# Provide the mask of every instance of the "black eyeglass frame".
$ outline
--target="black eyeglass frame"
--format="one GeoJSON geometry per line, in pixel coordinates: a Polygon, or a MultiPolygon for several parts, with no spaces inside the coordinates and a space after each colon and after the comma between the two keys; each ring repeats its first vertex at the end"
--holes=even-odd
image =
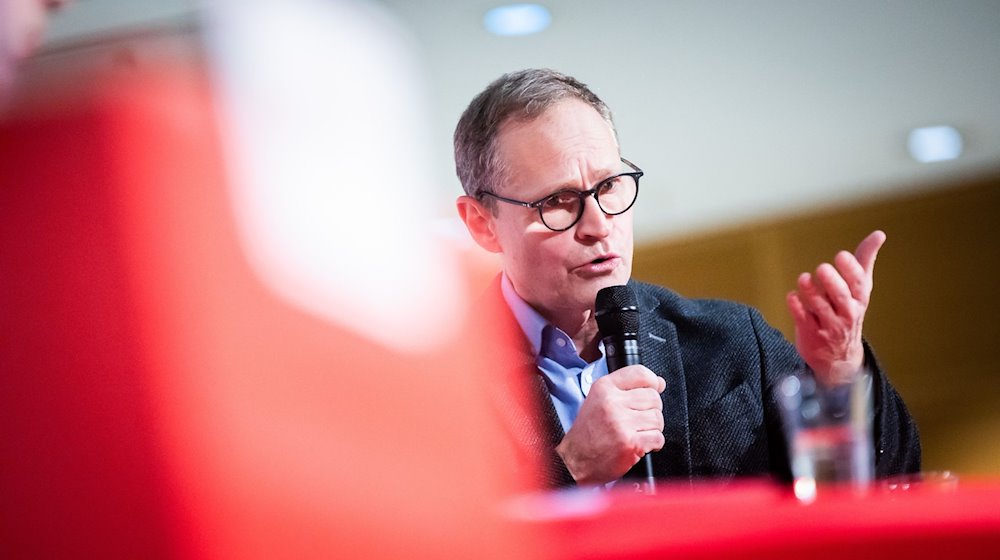
{"type": "Polygon", "coordinates": [[[489,191],[481,191],[480,196],[487,195],[503,202],[528,208],[532,208],[538,211],[540,220],[550,231],[561,232],[571,229],[582,218],[586,197],[593,196],[602,212],[609,216],[620,215],[631,209],[638,197],[639,179],[645,174],[639,167],[622,157],[621,161],[633,169],[634,171],[617,174],[602,180],[593,188],[581,191],[572,189],[561,189],[533,202],[522,201],[501,196],[489,191]],[[635,180],[636,192],[631,203],[623,210],[616,212],[609,212],[602,207],[597,191],[608,182],[623,176],[630,176],[635,180]],[[543,204],[551,198],[566,193],[573,193],[578,197],[579,207],[576,218],[565,228],[557,229],[550,226],[545,221],[542,211],[543,204]]]}

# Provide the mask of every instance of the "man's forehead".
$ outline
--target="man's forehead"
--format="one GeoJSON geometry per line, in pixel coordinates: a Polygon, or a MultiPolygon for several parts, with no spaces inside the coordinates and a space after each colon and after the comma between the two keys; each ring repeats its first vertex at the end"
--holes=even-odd
{"type": "Polygon", "coordinates": [[[509,180],[520,183],[524,179],[539,187],[579,186],[581,162],[585,162],[585,180],[596,180],[619,172],[620,165],[617,142],[611,127],[594,108],[577,99],[568,99],[555,104],[533,119],[510,119],[502,123],[498,136],[498,152],[509,180]]]}

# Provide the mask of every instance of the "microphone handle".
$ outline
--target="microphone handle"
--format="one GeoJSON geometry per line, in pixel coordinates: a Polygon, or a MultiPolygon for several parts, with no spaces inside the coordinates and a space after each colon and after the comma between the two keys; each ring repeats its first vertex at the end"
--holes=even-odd
{"type": "MultiPolygon", "coordinates": [[[[636,335],[628,336],[633,333],[626,333],[624,337],[609,336],[604,338],[605,350],[609,373],[627,366],[641,364],[636,335]]],[[[656,493],[656,485],[653,470],[651,455],[647,453],[642,457],[645,464],[647,492],[652,495],[656,493]]]]}
{"type": "Polygon", "coordinates": [[[622,337],[610,336],[604,338],[605,351],[608,368],[609,373],[627,366],[641,364],[637,339],[633,336],[626,335],[622,337]]]}

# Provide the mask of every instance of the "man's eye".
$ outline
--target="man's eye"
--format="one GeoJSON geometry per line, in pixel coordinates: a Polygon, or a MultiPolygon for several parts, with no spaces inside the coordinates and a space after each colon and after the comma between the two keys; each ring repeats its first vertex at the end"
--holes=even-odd
{"type": "Polygon", "coordinates": [[[569,191],[557,193],[545,199],[543,206],[547,208],[561,208],[569,206],[573,206],[578,203],[579,196],[572,192],[569,191]]]}
{"type": "Polygon", "coordinates": [[[614,177],[606,180],[598,186],[598,194],[612,193],[619,187],[623,177],[618,177],[614,177]]]}

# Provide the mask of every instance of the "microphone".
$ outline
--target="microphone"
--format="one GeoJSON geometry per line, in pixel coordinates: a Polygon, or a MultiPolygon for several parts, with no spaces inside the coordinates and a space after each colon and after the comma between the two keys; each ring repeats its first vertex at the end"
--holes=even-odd
{"type": "MultiPolygon", "coordinates": [[[[637,299],[632,289],[624,285],[602,288],[597,295],[595,305],[595,315],[604,346],[609,373],[626,366],[641,364],[638,340],[639,318],[637,299]]],[[[655,494],[655,480],[653,474],[651,455],[646,454],[644,458],[647,481],[647,489],[650,494],[655,494]]]]}

